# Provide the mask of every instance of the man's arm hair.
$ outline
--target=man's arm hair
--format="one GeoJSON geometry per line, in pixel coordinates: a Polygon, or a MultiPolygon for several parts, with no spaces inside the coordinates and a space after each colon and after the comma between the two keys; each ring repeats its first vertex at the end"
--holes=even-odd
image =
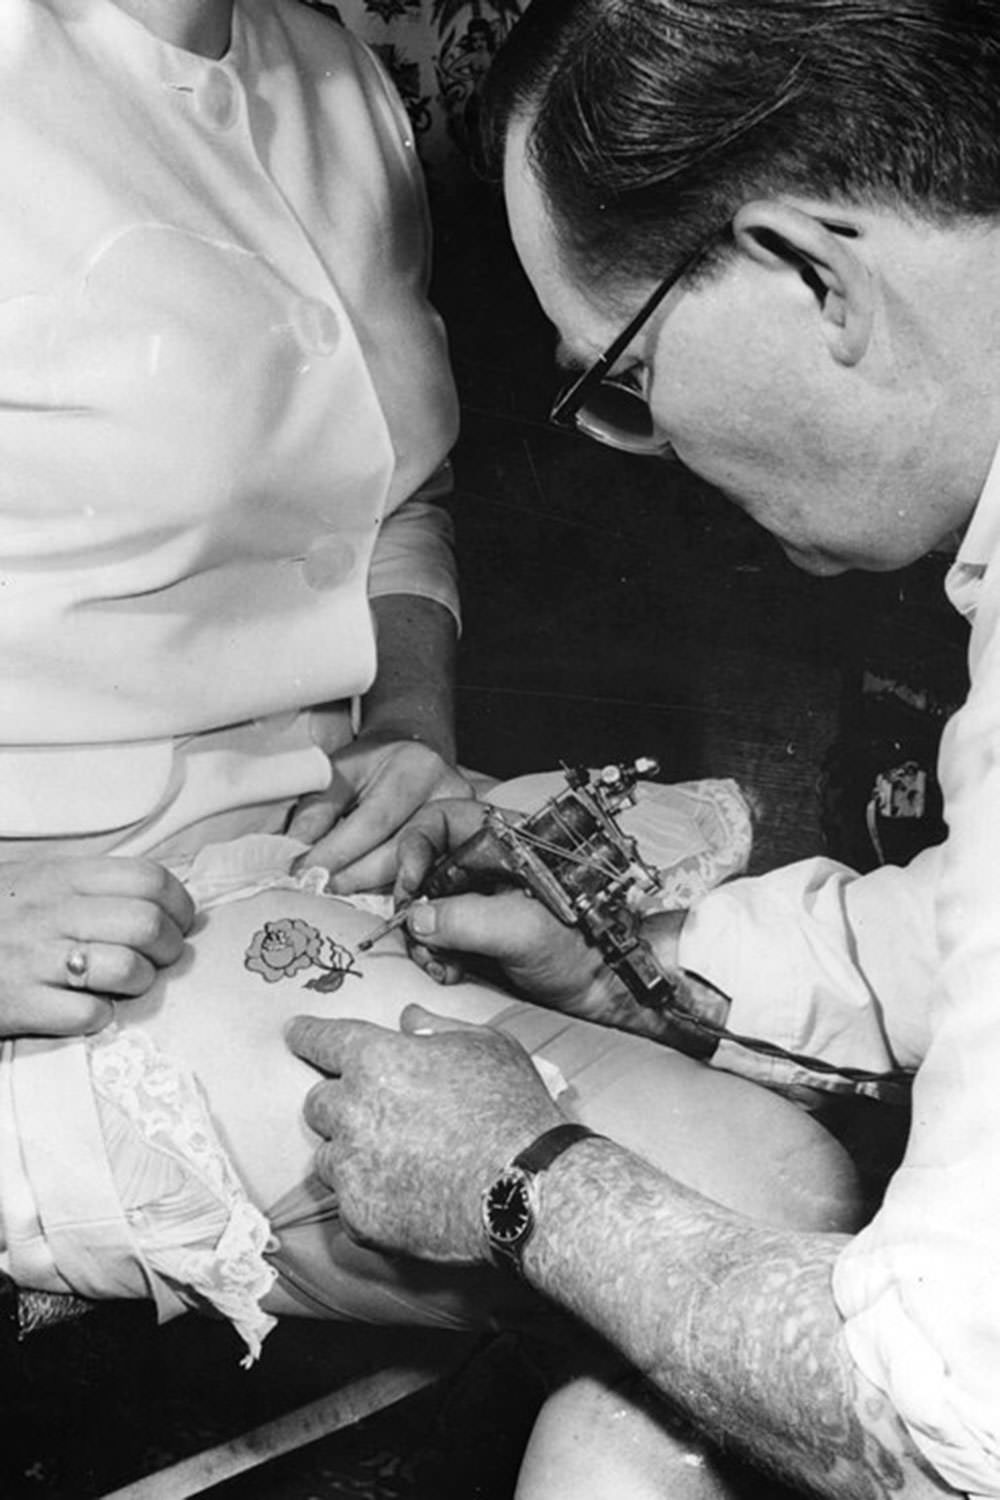
{"type": "Polygon", "coordinates": [[[582,1142],[544,1174],[538,1225],[524,1255],[527,1280],[613,1342],[671,1403],[692,1419],[709,1438],[807,1493],[850,1500],[955,1495],[921,1457],[889,1399],[871,1384],[851,1360],[832,1290],[833,1268],[846,1236],[764,1228],[684,1187],[620,1146],[603,1140],[582,1142]]]}

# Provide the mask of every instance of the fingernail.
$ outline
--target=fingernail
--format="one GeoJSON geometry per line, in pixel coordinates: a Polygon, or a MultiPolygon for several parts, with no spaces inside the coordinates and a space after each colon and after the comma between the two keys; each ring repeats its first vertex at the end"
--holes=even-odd
{"type": "Polygon", "coordinates": [[[447,971],[443,964],[435,961],[429,961],[425,967],[425,972],[436,982],[440,984],[444,983],[447,977],[447,971]]]}
{"type": "Polygon", "coordinates": [[[436,913],[433,907],[425,902],[418,902],[414,907],[410,915],[409,922],[411,931],[417,935],[422,936],[433,934],[436,928],[436,913]]]}

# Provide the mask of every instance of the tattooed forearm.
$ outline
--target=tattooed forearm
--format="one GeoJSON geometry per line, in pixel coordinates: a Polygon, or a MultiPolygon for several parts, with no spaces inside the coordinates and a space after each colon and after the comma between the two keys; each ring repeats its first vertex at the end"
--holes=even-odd
{"type": "Polygon", "coordinates": [[[668,1397],[712,1437],[808,1493],[857,1500],[953,1494],[926,1470],[888,1400],[867,1382],[849,1357],[831,1287],[832,1269],[845,1240],[843,1236],[764,1229],[684,1188],[619,1147],[597,1141],[580,1146],[547,1174],[540,1231],[529,1247],[525,1266],[532,1281],[604,1334],[668,1397]]]}

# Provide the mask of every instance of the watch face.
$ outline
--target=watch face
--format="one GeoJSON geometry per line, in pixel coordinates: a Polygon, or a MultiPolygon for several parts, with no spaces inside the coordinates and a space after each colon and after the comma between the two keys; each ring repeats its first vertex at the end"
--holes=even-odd
{"type": "Polygon", "coordinates": [[[483,1216],[487,1233],[491,1241],[499,1247],[513,1247],[520,1243],[532,1229],[533,1217],[527,1181],[520,1171],[509,1171],[499,1176],[486,1193],[483,1202],[483,1216]]]}

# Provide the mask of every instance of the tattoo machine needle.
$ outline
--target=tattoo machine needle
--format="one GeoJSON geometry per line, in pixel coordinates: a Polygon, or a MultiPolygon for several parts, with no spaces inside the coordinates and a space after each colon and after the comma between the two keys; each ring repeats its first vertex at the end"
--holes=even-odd
{"type": "Polygon", "coordinates": [[[418,894],[404,902],[393,914],[358,943],[357,951],[366,952],[390,933],[403,925],[414,906],[432,898],[452,896],[476,888],[482,878],[486,877],[486,887],[509,867],[502,848],[497,844],[492,831],[497,824],[504,821],[504,815],[496,808],[487,810],[483,827],[453,850],[442,855],[433,863],[422,881],[418,894]]]}
{"type": "Polygon", "coordinates": [[[385,920],[356,945],[356,951],[361,952],[367,951],[389,934],[403,925],[413,907],[418,904],[429,900],[425,894],[406,901],[390,918],[385,920]]]}

